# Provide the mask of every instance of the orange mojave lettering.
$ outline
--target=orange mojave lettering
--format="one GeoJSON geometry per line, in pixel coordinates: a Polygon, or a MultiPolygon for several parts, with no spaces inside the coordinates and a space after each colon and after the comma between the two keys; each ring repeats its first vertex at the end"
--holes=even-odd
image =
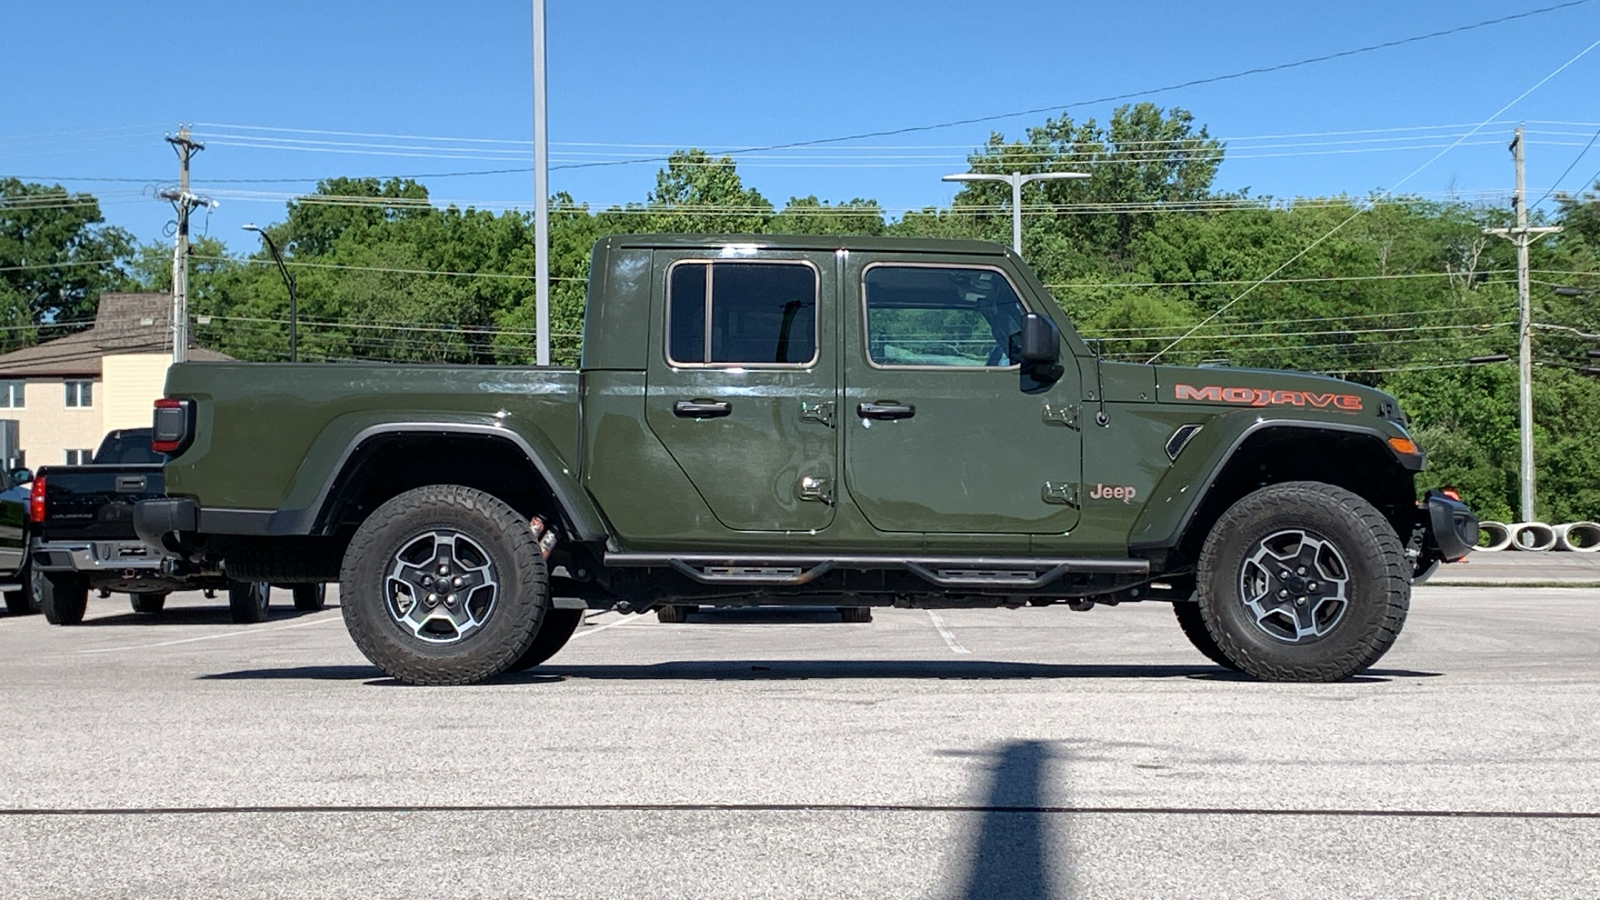
{"type": "Polygon", "coordinates": [[[1256,407],[1275,406],[1297,406],[1321,409],[1331,408],[1348,411],[1360,411],[1363,407],[1362,399],[1359,395],[1326,393],[1292,390],[1277,390],[1257,388],[1208,386],[1200,387],[1177,383],[1174,388],[1174,395],[1177,400],[1238,404],[1256,407]]]}

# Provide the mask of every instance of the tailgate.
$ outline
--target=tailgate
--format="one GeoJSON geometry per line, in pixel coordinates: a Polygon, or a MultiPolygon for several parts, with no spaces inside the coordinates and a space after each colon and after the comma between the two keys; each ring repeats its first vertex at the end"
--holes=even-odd
{"type": "Polygon", "coordinates": [[[46,482],[44,520],[35,532],[45,541],[78,541],[132,539],[136,537],[132,525],[133,506],[139,501],[165,496],[161,464],[120,464],[67,467],[44,467],[38,474],[46,482]]]}

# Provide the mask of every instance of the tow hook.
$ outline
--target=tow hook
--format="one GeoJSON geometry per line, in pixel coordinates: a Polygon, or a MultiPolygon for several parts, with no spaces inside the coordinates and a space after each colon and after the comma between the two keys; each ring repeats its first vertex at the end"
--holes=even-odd
{"type": "Polygon", "coordinates": [[[542,558],[548,560],[557,541],[557,537],[554,531],[550,529],[541,517],[536,516],[529,519],[529,525],[541,554],[542,558]]]}

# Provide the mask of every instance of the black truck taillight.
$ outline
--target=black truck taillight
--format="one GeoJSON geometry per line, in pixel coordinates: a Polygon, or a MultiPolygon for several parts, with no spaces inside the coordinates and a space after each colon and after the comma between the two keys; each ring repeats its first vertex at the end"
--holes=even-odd
{"type": "Polygon", "coordinates": [[[28,520],[35,524],[42,524],[45,518],[45,505],[46,477],[41,476],[34,479],[31,484],[28,507],[28,520]]]}
{"type": "Polygon", "coordinates": [[[172,454],[180,453],[192,441],[192,402],[186,399],[160,398],[155,401],[153,417],[152,450],[159,453],[172,454]]]}

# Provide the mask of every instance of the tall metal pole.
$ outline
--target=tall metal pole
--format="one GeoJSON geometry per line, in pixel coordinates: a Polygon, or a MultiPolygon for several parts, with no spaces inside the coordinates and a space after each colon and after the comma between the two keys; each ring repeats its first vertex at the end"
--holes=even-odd
{"type": "Polygon", "coordinates": [[[1519,368],[1520,517],[1525,522],[1536,521],[1536,484],[1533,429],[1532,388],[1532,356],[1531,343],[1532,327],[1528,249],[1535,237],[1560,232],[1561,228],[1552,226],[1529,227],[1525,185],[1523,129],[1520,125],[1510,146],[1515,162],[1515,185],[1513,201],[1516,211],[1516,225],[1512,228],[1485,229],[1488,233],[1508,238],[1516,243],[1517,261],[1519,368]]]}
{"type": "Polygon", "coordinates": [[[536,363],[542,366],[550,364],[549,315],[549,235],[547,129],[546,34],[544,0],[532,0],[533,26],[533,115],[536,269],[536,312],[537,316],[536,363]]]}
{"type": "Polygon", "coordinates": [[[1020,257],[1022,254],[1022,190],[1023,178],[1021,172],[1012,172],[1009,177],[1012,189],[1013,223],[1013,249],[1020,257]]]}
{"type": "Polygon", "coordinates": [[[1018,171],[1003,174],[983,173],[960,173],[943,176],[942,180],[953,182],[968,182],[985,181],[1010,183],[1012,190],[1012,204],[1013,248],[1018,256],[1022,256],[1022,185],[1037,180],[1085,179],[1090,177],[1088,173],[1059,172],[1025,173],[1018,171]]]}

